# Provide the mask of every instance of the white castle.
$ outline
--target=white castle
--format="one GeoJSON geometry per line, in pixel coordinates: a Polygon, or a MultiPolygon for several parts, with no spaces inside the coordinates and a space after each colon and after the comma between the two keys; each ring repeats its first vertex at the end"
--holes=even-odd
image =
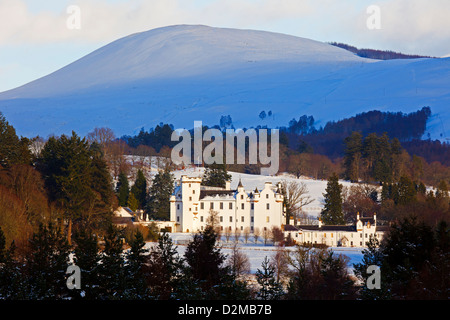
{"type": "Polygon", "coordinates": [[[213,213],[216,217],[219,226],[222,231],[228,230],[232,232],[248,230],[251,234],[256,231],[271,230],[274,226],[283,230],[285,237],[289,236],[297,243],[322,244],[335,247],[365,247],[372,236],[381,241],[387,228],[386,226],[377,226],[376,214],[371,217],[361,217],[357,213],[355,224],[345,225],[324,225],[320,219],[316,225],[285,225],[286,219],[284,213],[283,197],[280,184],[274,185],[270,182],[266,182],[261,190],[246,191],[240,180],[236,190],[230,189],[230,182],[226,182],[225,188],[205,186],[201,185],[202,177],[194,177],[182,176],[179,182],[175,187],[174,192],[170,198],[170,219],[173,226],[172,232],[196,232],[204,230],[208,223],[208,219],[213,213]]]}
{"type": "Polygon", "coordinates": [[[247,228],[252,234],[257,228],[261,230],[270,229],[274,226],[281,228],[283,221],[283,195],[281,194],[279,186],[274,185],[270,182],[266,182],[262,190],[255,189],[254,191],[246,192],[240,180],[236,191],[230,189],[230,182],[226,182],[226,188],[201,186],[202,177],[192,177],[182,176],[180,182],[175,188],[174,192],[170,199],[170,220],[175,222],[175,232],[195,232],[204,230],[207,224],[208,218],[213,214],[217,215],[219,225],[221,230],[229,230],[234,233],[237,230],[243,231],[247,228]]]}

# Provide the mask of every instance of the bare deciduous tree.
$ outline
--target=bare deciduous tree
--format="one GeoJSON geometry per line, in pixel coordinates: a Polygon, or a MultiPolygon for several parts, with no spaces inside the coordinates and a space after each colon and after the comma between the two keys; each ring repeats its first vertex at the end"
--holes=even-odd
{"type": "Polygon", "coordinates": [[[228,259],[228,264],[231,268],[234,273],[237,277],[241,277],[246,275],[250,273],[250,264],[248,256],[241,250],[240,250],[237,242],[235,242],[232,248],[232,252],[228,259]]]}
{"type": "Polygon", "coordinates": [[[206,220],[206,224],[207,226],[211,226],[213,229],[219,236],[220,238],[220,229],[219,212],[211,209],[209,211],[209,215],[206,220]]]}
{"type": "Polygon", "coordinates": [[[250,229],[249,227],[245,227],[243,231],[243,236],[245,240],[245,243],[249,242],[248,241],[248,239],[250,235],[250,229]]]}
{"type": "Polygon", "coordinates": [[[261,235],[260,230],[257,226],[254,230],[253,234],[255,243],[256,244],[260,236],[261,235]]]}
{"type": "Polygon", "coordinates": [[[307,188],[305,182],[287,181],[285,180],[281,182],[281,186],[284,197],[284,203],[286,211],[286,224],[288,224],[291,217],[294,219],[294,225],[296,225],[302,211],[302,207],[306,206],[315,200],[309,196],[307,188]]]}

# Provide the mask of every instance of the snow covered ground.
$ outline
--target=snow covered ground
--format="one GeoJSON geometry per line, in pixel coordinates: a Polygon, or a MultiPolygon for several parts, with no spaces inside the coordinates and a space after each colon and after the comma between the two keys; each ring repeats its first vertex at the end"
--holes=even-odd
{"type": "MultiPolygon", "coordinates": [[[[246,243],[244,237],[240,237],[238,247],[248,258],[250,263],[250,273],[253,274],[259,269],[261,269],[261,265],[266,256],[270,260],[276,253],[277,247],[270,243],[264,244],[264,239],[259,238],[257,243],[255,243],[254,239],[251,235],[246,243]]],[[[341,254],[347,256],[349,259],[348,266],[348,270],[351,274],[353,271],[353,264],[361,262],[363,256],[361,248],[348,248],[330,247],[329,250],[331,250],[337,255],[341,254]]],[[[187,244],[192,238],[193,234],[179,233],[171,233],[170,236],[175,244],[177,245],[178,253],[182,256],[184,255],[187,244]]],[[[227,243],[227,241],[223,235],[219,244],[218,244],[224,254],[228,256],[231,254],[234,242],[234,238],[232,235],[227,243]]],[[[148,248],[157,244],[155,243],[148,243],[148,248]]],[[[295,247],[287,247],[286,250],[295,250],[295,247]]]]}

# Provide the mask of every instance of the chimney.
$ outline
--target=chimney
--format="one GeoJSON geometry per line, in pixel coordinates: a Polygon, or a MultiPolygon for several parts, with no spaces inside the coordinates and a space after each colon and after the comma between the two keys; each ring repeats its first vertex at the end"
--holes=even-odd
{"type": "Polygon", "coordinates": [[[322,226],[322,220],[323,219],[319,218],[318,223],[318,227],[321,228],[322,226]]]}
{"type": "Polygon", "coordinates": [[[231,181],[226,181],[225,184],[225,190],[231,190],[231,181]]]}

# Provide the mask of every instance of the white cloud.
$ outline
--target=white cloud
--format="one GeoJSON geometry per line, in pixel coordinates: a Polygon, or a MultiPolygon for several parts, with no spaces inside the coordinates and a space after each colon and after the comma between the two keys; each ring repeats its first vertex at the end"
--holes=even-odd
{"type": "Polygon", "coordinates": [[[74,41],[103,44],[131,33],[143,31],[158,27],[175,24],[205,24],[213,26],[260,29],[284,32],[325,41],[348,39],[358,46],[389,48],[413,52],[419,49],[445,54],[444,46],[448,45],[450,37],[450,20],[448,16],[450,4],[449,0],[383,0],[371,1],[351,0],[343,1],[321,0],[194,0],[136,0],[132,1],[114,0],[89,0],[55,1],[52,10],[36,10],[36,4],[31,9],[26,0],[0,0],[0,45],[31,43],[42,44],[66,41],[74,41]],[[365,9],[373,3],[381,7],[381,30],[368,30],[366,26],[367,14],[365,9]],[[69,30],[65,23],[69,17],[66,11],[69,2],[81,8],[81,30],[69,30]]]}

